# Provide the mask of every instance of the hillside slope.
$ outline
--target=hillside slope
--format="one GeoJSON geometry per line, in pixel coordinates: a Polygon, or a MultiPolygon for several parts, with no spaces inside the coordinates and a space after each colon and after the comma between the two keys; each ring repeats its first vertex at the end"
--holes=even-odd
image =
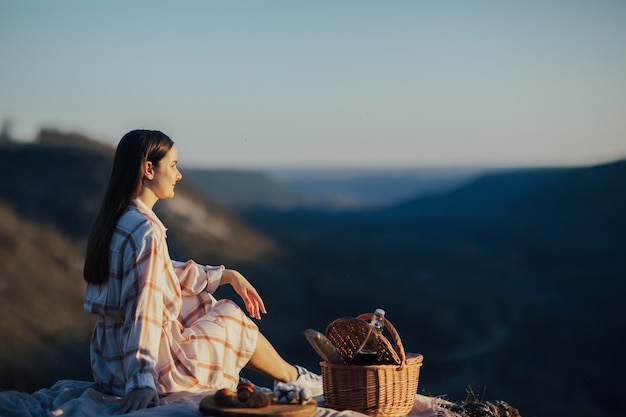
{"type": "Polygon", "coordinates": [[[94,321],[82,311],[82,298],[85,286],[81,279],[82,267],[81,248],[52,226],[44,226],[23,218],[12,208],[0,201],[0,304],[3,318],[0,322],[0,332],[3,341],[0,345],[0,389],[15,389],[30,390],[35,387],[50,386],[60,374],[68,378],[85,379],[90,378],[87,341],[94,321]]]}

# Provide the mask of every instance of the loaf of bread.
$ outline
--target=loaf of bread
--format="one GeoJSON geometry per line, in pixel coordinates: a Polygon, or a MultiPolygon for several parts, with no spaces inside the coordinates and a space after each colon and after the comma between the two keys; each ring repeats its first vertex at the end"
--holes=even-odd
{"type": "Polygon", "coordinates": [[[334,364],[346,364],[344,359],[329,339],[323,334],[313,329],[305,329],[304,334],[307,339],[316,352],[327,362],[334,364]]]}
{"type": "Polygon", "coordinates": [[[217,390],[214,396],[214,401],[216,405],[223,406],[228,406],[233,407],[239,405],[239,400],[236,393],[232,389],[226,388],[221,389],[217,390]]]}

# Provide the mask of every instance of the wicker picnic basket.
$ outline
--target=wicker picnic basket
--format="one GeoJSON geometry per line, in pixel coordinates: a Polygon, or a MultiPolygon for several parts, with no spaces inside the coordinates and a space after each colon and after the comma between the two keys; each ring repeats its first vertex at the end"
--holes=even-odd
{"type": "MultiPolygon", "coordinates": [[[[406,416],[414,404],[423,357],[419,354],[406,353],[395,327],[386,319],[385,324],[386,333],[390,335],[393,341],[393,347],[385,335],[378,339],[378,356],[375,365],[358,366],[333,364],[325,361],[320,363],[323,381],[324,402],[325,406],[339,410],[352,410],[376,417],[399,417],[406,416]]],[[[367,313],[354,318],[343,318],[333,321],[326,330],[326,335],[345,360],[349,360],[358,349],[368,332],[368,322],[373,314],[367,313]]]]}

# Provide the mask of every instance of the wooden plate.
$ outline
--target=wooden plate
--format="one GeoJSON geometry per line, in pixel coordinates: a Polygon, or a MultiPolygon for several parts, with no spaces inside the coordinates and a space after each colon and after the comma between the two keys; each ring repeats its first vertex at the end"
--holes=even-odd
{"type": "MultiPolygon", "coordinates": [[[[313,414],[317,408],[317,403],[314,399],[304,404],[294,403],[285,404],[278,402],[274,397],[272,402],[269,406],[260,408],[250,408],[245,406],[245,403],[241,403],[241,405],[232,407],[216,405],[214,401],[214,394],[205,397],[200,401],[199,410],[205,415],[232,417],[270,416],[287,417],[307,417],[313,414]]],[[[274,393],[268,393],[268,395],[274,396],[274,393]]]]}

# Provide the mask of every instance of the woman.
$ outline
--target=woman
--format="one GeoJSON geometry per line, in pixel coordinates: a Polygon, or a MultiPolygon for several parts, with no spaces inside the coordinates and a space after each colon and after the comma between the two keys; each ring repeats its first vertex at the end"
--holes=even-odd
{"type": "Polygon", "coordinates": [[[184,263],[170,260],[166,240],[166,229],[151,209],[158,200],[173,197],[175,185],[182,177],[177,167],[177,149],[170,137],[158,131],[137,130],[126,133],[117,147],[111,175],[103,201],[88,240],[83,278],[88,282],[84,303],[85,310],[98,316],[91,342],[91,363],[95,381],[114,394],[124,396],[120,412],[126,412],[158,404],[158,395],[178,391],[198,391],[223,387],[236,388],[243,366],[263,373],[278,381],[289,382],[308,387],[316,395],[321,395],[321,378],[303,368],[287,363],[259,331],[255,323],[231,300],[215,300],[211,294],[221,285],[230,284],[243,300],[249,315],[257,319],[266,312],[263,301],[253,286],[236,270],[200,265],[191,260],[184,263]]]}

